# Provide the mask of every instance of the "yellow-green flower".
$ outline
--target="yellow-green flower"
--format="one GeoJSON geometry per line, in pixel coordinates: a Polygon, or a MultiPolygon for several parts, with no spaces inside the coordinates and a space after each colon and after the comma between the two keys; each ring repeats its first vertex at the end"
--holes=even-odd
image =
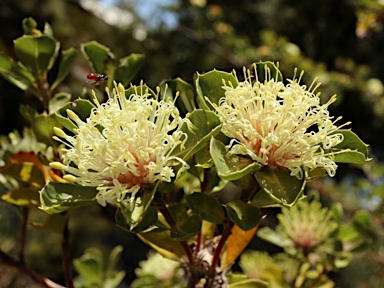
{"type": "MultiPolygon", "coordinates": [[[[343,141],[343,135],[334,132],[349,122],[338,127],[335,123],[342,118],[333,119],[327,108],[337,99],[334,95],[325,105],[320,103],[319,93],[314,94],[320,84],[316,84],[316,79],[309,88],[301,83],[303,71],[298,78],[286,79],[287,85],[279,80],[277,75],[273,77],[269,69],[265,67],[265,81],[260,82],[257,77],[253,83],[250,71],[244,71],[245,81],[239,82],[237,86],[228,83],[224,85],[225,95],[214,107],[223,124],[222,132],[233,140],[228,145],[230,154],[243,155],[263,165],[290,169],[292,176],[302,179],[304,166],[310,170],[323,167],[330,176],[334,176],[337,166],[333,159],[334,153],[328,151],[343,141]]],[[[254,68],[256,73],[256,64],[254,68]]]]}
{"type": "Polygon", "coordinates": [[[280,222],[278,229],[281,234],[286,238],[290,240],[296,248],[311,249],[323,243],[337,227],[337,223],[332,218],[332,212],[326,208],[322,208],[321,203],[316,201],[309,203],[305,201],[300,201],[295,206],[290,209],[286,208],[282,208],[282,213],[277,216],[280,222]]]}
{"type": "Polygon", "coordinates": [[[63,150],[63,164],[55,162],[50,166],[58,168],[70,173],[63,177],[69,181],[85,186],[96,186],[99,191],[96,197],[98,202],[104,206],[108,203],[121,203],[132,208],[136,193],[148,185],[160,181],[170,182],[175,173],[172,166],[176,164],[182,164],[179,173],[188,169],[188,165],[181,159],[172,155],[173,150],[180,145],[182,149],[187,137],[181,130],[181,125],[185,122],[189,123],[187,119],[182,119],[173,101],[167,100],[160,101],[151,97],[148,93],[143,96],[137,93],[126,97],[123,85],[118,85],[105,104],[101,104],[95,99],[96,106],[87,120],[83,121],[72,111],[67,111],[69,117],[78,127],[74,136],[68,135],[61,129],[55,128],[56,135],[55,139],[67,144],[68,148],[63,150]]]}

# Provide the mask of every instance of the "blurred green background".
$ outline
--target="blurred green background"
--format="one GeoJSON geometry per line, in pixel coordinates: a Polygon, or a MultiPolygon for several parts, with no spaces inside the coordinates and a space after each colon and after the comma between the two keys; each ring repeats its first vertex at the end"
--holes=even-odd
{"type": "MultiPolygon", "coordinates": [[[[384,136],[384,1],[366,0],[266,0],[225,0],[215,1],[193,0],[42,0],[14,1],[0,0],[0,49],[13,56],[12,41],[23,34],[21,23],[25,17],[34,17],[42,31],[45,22],[49,22],[62,49],[73,47],[79,51],[80,44],[94,39],[110,48],[118,58],[134,53],[143,53],[146,57],[145,64],[134,81],[137,85],[142,78],[152,88],[164,79],[180,77],[191,83],[195,71],[204,72],[212,69],[235,70],[241,75],[242,67],[260,61],[278,61],[285,77],[292,77],[294,68],[305,70],[304,83],[309,85],[316,76],[321,83],[322,101],[326,101],[336,93],[339,101],[330,107],[333,114],[343,116],[343,121],[352,121],[351,128],[365,143],[369,143],[373,160],[363,167],[340,166],[336,178],[312,183],[307,189],[317,190],[323,203],[342,202],[347,220],[359,210],[366,210],[370,216],[367,238],[371,240],[367,251],[356,256],[350,266],[333,276],[338,287],[384,287],[383,211],[384,187],[384,147],[383,142],[384,136]]],[[[70,221],[72,258],[80,257],[86,247],[97,246],[107,253],[115,245],[124,245],[124,250],[120,265],[128,273],[122,287],[127,287],[134,277],[133,271],[148,249],[132,235],[120,230],[114,223],[114,211],[94,206],[74,210],[70,221]]],[[[30,228],[26,257],[27,262],[39,272],[63,284],[61,268],[59,238],[30,228]]],[[[19,104],[33,100],[0,77],[0,132],[5,135],[15,129],[21,130],[26,123],[19,114],[19,104]]],[[[12,210],[0,206],[0,250],[11,253],[17,251],[17,218],[12,210]]],[[[60,90],[70,92],[75,99],[81,95],[84,88],[91,89],[86,77],[90,71],[86,61],[79,52],[73,69],[60,90]]],[[[276,251],[273,247],[255,239],[251,244],[253,249],[276,251]]],[[[264,225],[274,224],[274,218],[269,216],[264,225]]]]}

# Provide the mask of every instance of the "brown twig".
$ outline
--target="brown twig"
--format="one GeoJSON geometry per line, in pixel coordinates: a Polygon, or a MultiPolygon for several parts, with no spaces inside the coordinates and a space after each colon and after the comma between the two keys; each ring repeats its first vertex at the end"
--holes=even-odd
{"type": "Polygon", "coordinates": [[[212,259],[211,266],[210,266],[207,280],[204,286],[204,288],[211,288],[213,284],[214,277],[216,268],[219,264],[220,256],[221,256],[221,252],[228,238],[232,233],[232,230],[234,226],[234,224],[232,221],[228,220],[228,222],[224,224],[224,228],[219,242],[216,248],[212,259]]]}
{"type": "Polygon", "coordinates": [[[35,283],[47,288],[64,288],[66,287],[60,285],[45,277],[32,270],[25,265],[25,263],[20,261],[21,260],[16,260],[12,258],[8,255],[0,250],[0,264],[13,267],[20,271],[19,275],[24,274],[30,277],[35,283]]]}
{"type": "Polygon", "coordinates": [[[22,264],[23,263],[25,258],[24,255],[26,240],[27,230],[28,219],[29,215],[29,211],[27,207],[23,207],[23,212],[21,220],[20,242],[19,259],[19,260],[22,264]]]}
{"type": "Polygon", "coordinates": [[[69,216],[67,213],[66,217],[67,216],[66,222],[63,231],[61,243],[63,267],[66,285],[67,288],[74,288],[72,276],[72,268],[70,256],[69,251],[69,231],[68,224],[69,220],[69,216]]]}

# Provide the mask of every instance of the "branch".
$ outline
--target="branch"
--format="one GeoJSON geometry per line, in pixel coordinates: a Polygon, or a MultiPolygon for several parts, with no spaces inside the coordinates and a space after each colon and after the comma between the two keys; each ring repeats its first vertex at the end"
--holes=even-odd
{"type": "Polygon", "coordinates": [[[47,288],[64,288],[66,287],[60,285],[45,277],[32,270],[19,260],[17,260],[12,258],[8,255],[0,250],[0,265],[9,266],[16,268],[19,272],[20,273],[16,276],[19,277],[24,274],[25,275],[29,277],[35,283],[47,288]]]}

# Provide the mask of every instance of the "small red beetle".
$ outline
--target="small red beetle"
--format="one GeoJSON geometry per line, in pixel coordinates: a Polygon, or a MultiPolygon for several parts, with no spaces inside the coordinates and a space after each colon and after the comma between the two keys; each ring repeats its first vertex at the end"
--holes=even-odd
{"type": "Polygon", "coordinates": [[[95,81],[94,82],[90,84],[93,85],[97,85],[101,82],[106,81],[108,80],[108,76],[100,74],[90,73],[87,75],[87,79],[95,81]]]}

